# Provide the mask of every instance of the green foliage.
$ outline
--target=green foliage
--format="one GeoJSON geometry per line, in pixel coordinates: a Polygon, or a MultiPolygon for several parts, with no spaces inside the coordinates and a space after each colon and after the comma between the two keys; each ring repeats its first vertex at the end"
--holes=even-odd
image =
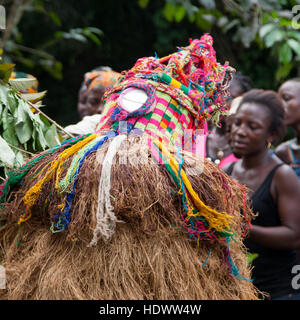
{"type": "Polygon", "coordinates": [[[7,83],[14,67],[14,64],[4,63],[2,64],[0,64],[0,80],[1,78],[3,82],[7,83]]]}
{"type": "MultiPolygon", "coordinates": [[[[42,151],[60,143],[60,139],[55,125],[49,123],[47,119],[43,119],[43,116],[38,113],[33,113],[33,112],[28,104],[15,89],[7,85],[1,80],[0,87],[0,167],[4,167],[5,169],[17,167],[23,164],[30,154],[42,151]]],[[[17,87],[26,87],[24,79],[23,80],[23,86],[18,82],[17,87]]]]}
{"type": "MultiPolygon", "coordinates": [[[[19,68],[24,69],[24,68],[36,69],[40,67],[51,75],[54,79],[62,80],[63,76],[62,68],[63,68],[61,61],[57,60],[56,56],[50,53],[50,49],[67,40],[70,41],[77,41],[85,44],[90,41],[99,46],[101,43],[100,37],[103,36],[103,32],[98,28],[94,27],[74,28],[67,30],[62,30],[59,28],[63,27],[63,23],[58,12],[51,10],[47,10],[46,5],[48,1],[36,0],[28,3],[26,7],[26,12],[29,12],[31,16],[36,15],[35,18],[38,26],[40,20],[46,19],[50,24],[49,29],[53,29],[53,33],[48,36],[50,37],[44,37],[35,44],[34,48],[26,46],[24,42],[24,36],[18,26],[14,26],[13,32],[8,40],[4,44],[4,59],[9,62],[17,62],[19,68]]],[[[13,1],[8,1],[9,3],[13,1]]]]}
{"type": "Polygon", "coordinates": [[[211,32],[216,26],[224,35],[229,34],[232,40],[245,48],[251,50],[251,46],[256,45],[262,50],[267,49],[272,57],[277,68],[274,74],[277,83],[290,75],[290,70],[295,69],[299,66],[300,56],[300,34],[294,28],[292,21],[292,7],[299,2],[284,0],[279,1],[273,0],[264,0],[222,1],[218,2],[209,0],[201,0],[197,1],[189,0],[166,0],[163,11],[164,16],[167,21],[179,23],[186,17],[192,22],[201,30],[211,32]]]}
{"type": "Polygon", "coordinates": [[[50,116],[65,125],[78,121],[76,110],[78,90],[82,82],[84,73],[100,65],[107,65],[118,71],[129,69],[138,58],[155,54],[163,56],[171,52],[178,46],[186,45],[187,39],[199,37],[206,31],[212,34],[219,62],[229,61],[233,67],[252,78],[254,86],[276,90],[280,82],[288,77],[296,76],[299,65],[297,50],[294,40],[298,43],[300,39],[300,32],[290,24],[293,16],[292,7],[300,1],[284,0],[171,0],[139,0],[133,1],[123,0],[107,1],[89,0],[83,1],[33,0],[31,5],[27,6],[21,19],[5,46],[5,62],[16,63],[19,71],[30,73],[38,78],[41,90],[48,90],[45,110],[50,116]],[[103,32],[98,32],[85,26],[94,26],[103,32]],[[95,40],[94,35],[100,40],[95,40]]]}
{"type": "Polygon", "coordinates": [[[149,2],[149,0],[138,0],[138,3],[140,7],[145,8],[146,8],[149,2]]]}
{"type": "Polygon", "coordinates": [[[103,33],[100,29],[91,27],[88,27],[84,28],[77,28],[71,29],[67,32],[59,31],[57,31],[54,35],[55,40],[50,44],[52,44],[59,39],[66,39],[70,40],[71,39],[85,43],[87,43],[89,39],[93,41],[96,45],[100,45],[102,43],[98,37],[103,35],[103,33]]]}
{"type": "Polygon", "coordinates": [[[257,258],[258,258],[259,255],[256,253],[248,253],[246,254],[248,265],[251,265],[253,261],[257,258]]]}

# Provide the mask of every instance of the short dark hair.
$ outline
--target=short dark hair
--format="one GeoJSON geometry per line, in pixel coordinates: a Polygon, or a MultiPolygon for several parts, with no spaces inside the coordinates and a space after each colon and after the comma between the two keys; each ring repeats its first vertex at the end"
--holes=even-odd
{"type": "Polygon", "coordinates": [[[242,99],[239,105],[238,110],[244,103],[253,103],[258,104],[267,108],[269,112],[271,121],[270,126],[268,129],[270,133],[275,133],[280,139],[284,133],[285,128],[283,123],[284,113],[283,105],[281,100],[279,96],[275,91],[271,90],[256,89],[252,89],[245,94],[242,99]]]}
{"type": "Polygon", "coordinates": [[[233,81],[237,82],[241,90],[241,92],[242,94],[251,90],[252,88],[252,82],[250,78],[250,77],[244,75],[240,72],[236,72],[233,74],[232,81],[233,81]]]}

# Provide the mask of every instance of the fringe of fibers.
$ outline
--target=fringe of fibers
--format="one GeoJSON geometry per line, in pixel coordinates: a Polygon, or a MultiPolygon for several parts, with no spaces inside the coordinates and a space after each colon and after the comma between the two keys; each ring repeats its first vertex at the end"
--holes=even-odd
{"type": "MultiPolygon", "coordinates": [[[[47,166],[58,156],[58,152],[46,156],[28,172],[19,188],[13,190],[4,206],[5,210],[2,218],[6,222],[0,229],[1,248],[0,255],[0,263],[6,268],[7,278],[7,289],[0,292],[0,299],[201,299],[257,299],[258,293],[252,282],[239,279],[230,275],[224,262],[224,245],[217,243],[212,245],[208,240],[194,241],[188,238],[186,231],[181,226],[181,216],[185,211],[177,187],[170,177],[168,172],[151,158],[145,137],[128,136],[128,139],[114,140],[117,145],[105,143],[97,152],[93,152],[86,157],[78,174],[72,210],[72,218],[67,232],[54,234],[49,230],[58,205],[62,202],[61,196],[54,192],[56,180],[51,179],[44,185],[31,209],[31,218],[23,224],[19,233],[17,223],[21,214],[25,211],[24,196],[37,181],[36,177],[43,178],[42,168],[47,166]],[[96,246],[89,247],[97,225],[99,183],[103,169],[110,174],[110,201],[117,221],[114,234],[108,242],[101,237],[96,246]],[[110,147],[117,152],[115,156],[111,155],[112,163],[105,170],[103,163],[110,147]]],[[[253,216],[241,187],[212,163],[184,152],[184,169],[194,190],[203,202],[219,212],[225,212],[233,217],[232,232],[236,235],[229,245],[232,259],[239,269],[240,274],[246,279],[251,279],[251,271],[247,263],[246,250],[242,243],[244,230],[241,226],[250,221],[253,216]]],[[[61,177],[65,177],[73,158],[69,156],[61,167],[61,177]]]]}
{"type": "Polygon", "coordinates": [[[111,167],[115,156],[122,142],[126,139],[126,135],[119,135],[112,140],[110,144],[103,163],[102,168],[98,190],[98,207],[96,215],[97,223],[93,233],[93,238],[89,245],[89,246],[93,246],[97,244],[100,234],[105,238],[103,239],[109,240],[114,233],[117,220],[115,215],[113,211],[113,207],[110,200],[111,178],[111,167]]]}

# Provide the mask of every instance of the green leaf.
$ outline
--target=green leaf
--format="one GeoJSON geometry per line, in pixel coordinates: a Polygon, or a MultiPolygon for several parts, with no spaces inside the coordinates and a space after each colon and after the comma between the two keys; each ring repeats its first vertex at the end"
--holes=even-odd
{"type": "Polygon", "coordinates": [[[5,105],[7,105],[8,101],[7,103],[7,96],[9,89],[4,85],[0,84],[0,102],[5,105]]]}
{"type": "Polygon", "coordinates": [[[275,28],[276,28],[276,24],[271,23],[269,24],[264,25],[260,28],[259,33],[260,38],[263,38],[275,28]]]}
{"type": "Polygon", "coordinates": [[[10,144],[16,146],[20,145],[15,132],[14,121],[14,119],[8,108],[7,107],[3,110],[1,119],[2,121],[3,134],[2,135],[5,140],[10,144]]]}
{"type": "Polygon", "coordinates": [[[10,89],[7,93],[7,105],[6,105],[12,114],[14,114],[14,113],[16,109],[18,104],[18,100],[15,93],[11,90],[10,89]]]}
{"type": "Polygon", "coordinates": [[[238,19],[233,19],[233,20],[224,26],[223,31],[226,33],[227,32],[234,27],[240,24],[240,20],[238,19]]]}
{"type": "Polygon", "coordinates": [[[103,35],[103,31],[101,29],[94,27],[85,27],[84,30],[88,29],[89,31],[98,35],[101,36],[103,35]]]}
{"type": "Polygon", "coordinates": [[[100,39],[94,34],[93,33],[89,33],[87,36],[88,38],[92,40],[95,44],[99,46],[101,43],[100,39]]]}
{"type": "Polygon", "coordinates": [[[300,43],[294,39],[288,39],[287,42],[289,46],[293,49],[296,54],[296,55],[300,56],[300,43]]]}
{"type": "Polygon", "coordinates": [[[274,19],[278,18],[278,13],[276,11],[272,11],[271,14],[272,18],[274,19]]]}
{"type": "Polygon", "coordinates": [[[33,126],[29,116],[28,114],[28,110],[27,109],[29,108],[26,103],[21,100],[19,103],[16,114],[16,119],[15,128],[16,134],[21,144],[23,144],[29,141],[32,135],[33,126]]]}
{"type": "Polygon", "coordinates": [[[280,9],[280,4],[276,3],[279,1],[275,0],[277,1],[267,0],[258,0],[260,6],[263,10],[268,11],[274,11],[274,9],[280,9]]]}
{"type": "Polygon", "coordinates": [[[273,47],[274,43],[279,42],[283,40],[285,35],[285,31],[284,33],[281,29],[275,29],[266,35],[265,40],[265,44],[267,48],[273,47]]]}
{"type": "Polygon", "coordinates": [[[182,20],[186,14],[186,10],[184,6],[178,6],[176,7],[175,16],[175,21],[178,22],[182,21],[182,20]]]}
{"type": "Polygon", "coordinates": [[[182,4],[185,8],[188,16],[190,19],[193,19],[200,9],[196,6],[195,6],[189,1],[183,1],[182,4]]]}
{"type": "Polygon", "coordinates": [[[221,17],[219,20],[218,18],[217,25],[218,27],[223,28],[227,25],[229,20],[228,19],[226,16],[221,17]]]}
{"type": "Polygon", "coordinates": [[[11,79],[9,80],[9,84],[14,88],[19,91],[23,91],[26,90],[34,85],[36,81],[36,79],[24,78],[19,78],[15,79],[11,79]]]}
{"type": "Polygon", "coordinates": [[[252,29],[251,27],[240,27],[237,32],[236,36],[238,36],[240,40],[244,45],[247,48],[249,48],[250,44],[254,39],[255,34],[252,29]]]}
{"type": "Polygon", "coordinates": [[[61,20],[57,14],[58,13],[56,13],[53,11],[49,11],[49,13],[48,14],[51,19],[57,26],[61,26],[62,24],[61,20]]]}
{"type": "Polygon", "coordinates": [[[33,69],[35,66],[35,62],[32,60],[31,59],[20,56],[19,58],[18,56],[18,60],[20,64],[21,62],[25,67],[29,69],[33,69]]]}
{"type": "Polygon", "coordinates": [[[215,9],[216,5],[214,0],[199,0],[199,3],[208,10],[212,10],[215,9]]]}
{"type": "Polygon", "coordinates": [[[140,7],[145,8],[148,6],[149,0],[138,0],[138,3],[140,7]]]}
{"type": "Polygon", "coordinates": [[[215,23],[216,19],[216,17],[214,15],[210,14],[203,14],[202,16],[204,20],[206,20],[208,22],[212,25],[215,23]]]}
{"type": "Polygon", "coordinates": [[[0,64],[0,79],[7,83],[10,77],[12,72],[15,65],[14,64],[4,63],[2,64],[0,64]]]}
{"type": "Polygon", "coordinates": [[[280,80],[288,77],[293,67],[293,65],[292,63],[288,63],[288,64],[281,65],[277,70],[275,74],[275,78],[277,82],[278,81],[280,80]]]}
{"type": "Polygon", "coordinates": [[[58,144],[59,142],[58,136],[57,134],[57,130],[55,124],[52,124],[48,129],[46,132],[45,137],[46,142],[48,147],[52,147],[58,144]]]}
{"type": "Polygon", "coordinates": [[[15,158],[15,154],[14,153],[5,140],[0,136],[0,161],[4,163],[5,165],[9,167],[13,167],[15,158]]]}
{"type": "Polygon", "coordinates": [[[45,95],[47,92],[47,90],[44,91],[35,93],[26,93],[21,95],[21,97],[27,101],[31,101],[30,102],[34,101],[38,101],[42,99],[45,95]]]}
{"type": "Polygon", "coordinates": [[[34,148],[36,151],[39,147],[40,148],[43,150],[45,150],[47,146],[47,142],[44,135],[44,132],[46,132],[46,127],[44,122],[40,119],[39,114],[34,114],[32,115],[33,123],[33,135],[32,135],[34,142],[34,148]]]}
{"type": "Polygon", "coordinates": [[[247,253],[246,255],[248,263],[248,265],[252,264],[252,263],[259,255],[256,253],[251,254],[253,253],[247,253]]]}
{"type": "Polygon", "coordinates": [[[299,41],[300,41],[300,33],[296,31],[288,31],[287,34],[288,36],[294,38],[299,41]]]}
{"type": "Polygon", "coordinates": [[[14,127],[10,126],[10,127],[5,130],[4,130],[2,135],[5,140],[12,145],[17,146],[19,145],[19,142],[16,135],[14,127]]]}
{"type": "Polygon", "coordinates": [[[282,26],[286,27],[291,26],[291,19],[281,18],[280,17],[279,22],[280,26],[282,26]]]}
{"type": "MultiPolygon", "coordinates": [[[[42,101],[39,101],[35,102],[35,100],[32,104],[34,105],[34,107],[38,108],[38,109],[45,106],[45,105],[42,104],[42,101]]],[[[30,108],[32,108],[31,105],[30,108]]]]}
{"type": "Polygon", "coordinates": [[[166,19],[170,22],[174,21],[173,20],[173,19],[175,12],[175,7],[169,3],[167,2],[164,7],[163,13],[166,19]]]}
{"type": "Polygon", "coordinates": [[[64,33],[63,31],[58,31],[54,33],[54,37],[58,39],[63,37],[64,33]]]}
{"type": "Polygon", "coordinates": [[[196,15],[196,24],[201,30],[206,31],[210,30],[212,26],[212,23],[204,18],[205,17],[207,18],[207,16],[205,16],[205,12],[207,12],[205,10],[200,8],[196,15]]]}
{"type": "Polygon", "coordinates": [[[44,115],[40,114],[39,115],[39,116],[41,120],[42,121],[43,121],[46,126],[49,127],[51,126],[51,123],[49,121],[44,115]]]}
{"type": "Polygon", "coordinates": [[[288,43],[284,43],[280,48],[279,53],[279,59],[282,63],[286,64],[290,62],[291,62],[292,58],[292,51],[288,43]]]}
{"type": "Polygon", "coordinates": [[[23,165],[24,163],[24,159],[23,155],[21,151],[17,151],[15,155],[15,159],[14,164],[15,167],[19,167],[23,165]]]}

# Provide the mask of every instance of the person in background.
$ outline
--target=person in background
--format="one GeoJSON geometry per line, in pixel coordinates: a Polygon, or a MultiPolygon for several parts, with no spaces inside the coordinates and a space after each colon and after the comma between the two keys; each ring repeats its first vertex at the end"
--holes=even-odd
{"type": "Polygon", "coordinates": [[[270,90],[254,89],[244,95],[235,115],[231,134],[233,152],[241,157],[239,161],[232,164],[224,170],[241,184],[246,186],[249,191],[248,195],[253,210],[257,215],[254,219],[245,243],[250,253],[259,255],[253,262],[253,271],[252,276],[258,289],[269,294],[271,299],[289,300],[300,300],[300,291],[292,287],[292,269],[298,262],[296,252],[300,247],[300,184],[294,171],[277,157],[269,152],[269,147],[276,138],[280,137],[284,129],[283,121],[284,113],[282,103],[276,92],[270,90]]]}
{"type": "Polygon", "coordinates": [[[96,114],[101,114],[103,110],[103,106],[102,97],[107,89],[111,88],[117,81],[120,75],[120,74],[114,71],[109,67],[99,67],[89,72],[84,75],[84,82],[81,87],[79,91],[79,96],[77,108],[78,114],[81,120],[86,116],[90,116],[96,114]]]}
{"type": "Polygon", "coordinates": [[[225,166],[232,162],[238,161],[238,158],[233,155],[229,141],[230,143],[230,123],[231,119],[228,117],[222,117],[220,120],[220,126],[213,128],[211,132],[204,138],[204,143],[206,147],[205,149],[204,157],[205,157],[212,161],[222,169],[225,166]]]}
{"type": "Polygon", "coordinates": [[[89,72],[84,75],[84,81],[81,86],[79,90],[77,109],[78,114],[81,121],[76,124],[70,125],[64,128],[68,132],[77,135],[91,133],[95,131],[96,127],[99,122],[103,108],[103,103],[102,98],[106,90],[110,89],[117,81],[121,73],[114,72],[110,67],[100,67],[89,72]]]}
{"type": "Polygon", "coordinates": [[[300,78],[294,78],[283,83],[280,87],[278,91],[280,97],[283,103],[285,111],[285,117],[284,121],[286,126],[293,127],[296,137],[290,140],[284,142],[279,145],[275,150],[275,154],[284,162],[288,164],[293,168],[297,175],[300,181],[300,78]]]}
{"type": "MultiPolygon", "coordinates": [[[[235,98],[240,97],[245,93],[252,89],[252,83],[251,79],[247,76],[243,75],[241,72],[237,72],[233,74],[233,77],[229,85],[229,89],[232,99],[230,103],[231,106],[231,103],[235,98]]],[[[231,110],[231,113],[235,113],[235,110],[231,110]]],[[[236,106],[234,106],[235,108],[236,110],[236,106]]]]}
{"type": "Polygon", "coordinates": [[[232,116],[235,112],[243,94],[251,89],[251,79],[248,77],[243,75],[239,72],[235,72],[229,86],[229,90],[232,98],[229,102],[230,108],[229,112],[229,116],[220,118],[220,127],[213,126],[211,133],[208,134],[205,141],[206,145],[206,150],[205,156],[211,160],[222,169],[230,163],[238,161],[238,159],[232,152],[229,139],[230,139],[230,127],[232,119],[232,116]]]}

